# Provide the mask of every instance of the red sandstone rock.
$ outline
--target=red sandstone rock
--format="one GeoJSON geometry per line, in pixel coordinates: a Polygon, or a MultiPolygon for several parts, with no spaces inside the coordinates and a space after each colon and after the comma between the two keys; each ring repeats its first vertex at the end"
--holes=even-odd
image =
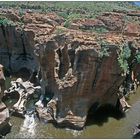
{"type": "Polygon", "coordinates": [[[67,29],[63,27],[60,28],[63,19],[59,18],[55,20],[56,14],[50,14],[46,15],[44,14],[26,13],[23,18],[24,26],[16,28],[14,27],[0,27],[0,49],[5,52],[11,53],[11,57],[2,55],[3,64],[7,65],[8,68],[11,63],[11,68],[15,71],[23,66],[29,69],[36,69],[32,67],[37,63],[40,65],[42,74],[43,84],[43,89],[44,91],[46,86],[46,94],[53,94],[53,98],[49,102],[46,108],[37,108],[40,117],[57,123],[60,125],[72,126],[76,128],[83,128],[85,124],[89,109],[92,105],[97,104],[97,108],[102,105],[109,104],[116,106],[119,97],[118,96],[119,88],[123,83],[126,77],[121,75],[122,71],[118,63],[118,47],[129,40],[136,41],[139,45],[139,36],[134,35],[133,33],[137,33],[139,26],[133,28],[134,24],[125,24],[126,22],[124,18],[126,15],[122,13],[111,12],[113,13],[105,13],[97,18],[96,20],[81,20],[73,21],[74,30],[72,29],[67,29]],[[109,33],[101,33],[103,34],[84,32],[79,30],[81,26],[94,27],[104,27],[108,29],[109,33]],[[106,45],[109,49],[109,56],[100,57],[101,45],[101,41],[107,41],[110,45],[106,45]],[[19,52],[24,55],[33,56],[31,61],[27,56],[27,61],[17,61],[20,55],[15,53],[19,52]],[[36,48],[36,52],[38,61],[35,61],[33,52],[36,48]],[[130,38],[128,33],[132,33],[130,38]]]}
{"type": "Polygon", "coordinates": [[[128,36],[139,36],[140,34],[139,35],[140,29],[140,25],[137,23],[131,23],[127,24],[124,30],[124,34],[126,34],[128,36]]]}
{"type": "MultiPolygon", "coordinates": [[[[46,110],[45,116],[40,114],[38,115],[42,118],[50,120],[62,125],[65,124],[72,126],[76,128],[82,128],[85,124],[89,108],[95,103],[99,103],[99,106],[105,104],[110,104],[116,106],[118,100],[118,96],[117,94],[118,88],[122,83],[124,78],[121,75],[121,70],[118,64],[117,57],[117,47],[113,46],[109,47],[110,54],[109,57],[104,57],[103,59],[99,58],[99,54],[100,46],[99,44],[94,42],[92,38],[88,40],[88,35],[83,35],[79,32],[78,34],[72,33],[62,36],[60,36],[58,40],[57,36],[51,39],[56,43],[51,43],[51,46],[49,40],[44,50],[47,57],[43,57],[47,65],[41,64],[42,70],[44,70],[45,77],[47,78],[47,92],[54,93],[54,97],[48,104],[46,110]],[[70,44],[59,45],[59,42],[63,42],[64,40],[70,44]],[[73,52],[72,57],[70,52],[73,52]],[[56,102],[54,103],[52,107],[52,102],[56,102]],[[65,51],[62,50],[65,48],[65,51]],[[111,100],[109,99],[111,96],[111,100]]],[[[41,108],[37,108],[38,111],[41,112],[41,108]]],[[[39,59],[41,63],[43,59],[39,59]]]]}
{"type": "Polygon", "coordinates": [[[116,32],[124,30],[123,29],[123,27],[125,23],[124,16],[126,15],[122,14],[113,12],[111,13],[112,12],[107,12],[105,13],[101,16],[98,17],[98,19],[102,21],[105,25],[108,30],[112,31],[116,31],[116,32]]]}

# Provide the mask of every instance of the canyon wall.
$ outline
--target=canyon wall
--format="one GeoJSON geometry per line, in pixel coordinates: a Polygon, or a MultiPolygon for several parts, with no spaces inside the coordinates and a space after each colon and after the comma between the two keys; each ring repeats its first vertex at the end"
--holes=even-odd
{"type": "Polygon", "coordinates": [[[25,68],[29,70],[29,71],[36,70],[37,68],[37,64],[34,58],[34,55],[30,44],[30,40],[33,40],[33,36],[31,36],[32,34],[27,33],[29,32],[22,31],[22,29],[16,29],[16,27],[14,26],[5,26],[1,25],[0,28],[0,37],[1,35],[0,42],[0,63],[4,65],[6,70],[10,73],[15,73],[19,71],[20,69],[24,69],[25,68]]]}
{"type": "MultiPolygon", "coordinates": [[[[41,69],[43,70],[44,76],[42,77],[46,77],[46,94],[53,93],[54,95],[45,108],[38,107],[37,110],[39,113],[40,117],[49,121],[56,123],[61,126],[66,126],[73,127],[78,129],[83,127],[85,125],[89,109],[93,106],[95,110],[104,105],[109,104],[117,108],[118,100],[123,97],[124,93],[123,92],[121,98],[119,88],[123,85],[124,88],[131,91],[127,86],[132,84],[133,86],[134,82],[132,78],[131,79],[133,69],[127,74],[123,75],[123,72],[118,62],[118,55],[119,47],[116,45],[106,45],[108,49],[108,55],[102,54],[102,48],[105,46],[101,46],[99,43],[95,42],[94,37],[91,38],[88,34],[84,33],[72,31],[61,35],[54,36],[48,41],[44,47],[43,52],[45,52],[44,58],[39,60],[46,63],[45,65],[41,63],[41,69]],[[125,87],[122,83],[126,82],[125,87]],[[128,79],[128,81],[125,80],[128,79]]],[[[130,65],[134,59],[132,56],[132,60],[128,61],[130,65]]],[[[130,48],[133,50],[136,48],[130,48]]],[[[120,108],[122,107],[120,103],[120,108]]]]}
{"type": "Polygon", "coordinates": [[[79,129],[84,127],[89,110],[93,105],[95,110],[99,107],[108,104],[117,107],[118,101],[121,109],[120,96],[120,87],[123,86],[122,97],[124,96],[124,89],[127,95],[126,86],[134,84],[139,74],[139,64],[135,62],[135,56],[136,52],[139,48],[139,26],[128,22],[126,25],[124,19],[126,15],[122,13],[111,12],[113,13],[105,13],[96,20],[84,20],[73,21],[73,25],[68,29],[62,26],[64,19],[59,17],[55,14],[47,14],[49,15],[42,14],[26,13],[22,18],[24,25],[23,27],[7,26],[0,25],[0,58],[1,56],[0,62],[11,72],[16,72],[24,67],[32,71],[37,70],[39,65],[41,69],[42,79],[45,85],[44,86],[45,93],[44,98],[45,98],[51,94],[52,97],[44,107],[37,106],[36,109],[40,118],[56,123],[62,126],[67,126],[79,129]],[[127,61],[129,73],[124,72],[119,63],[118,59],[121,54],[121,49],[125,48],[125,44],[129,48],[131,52],[128,60],[123,59],[122,61],[127,61]],[[91,26],[100,28],[103,27],[109,31],[104,33],[90,32],[87,31],[91,26]],[[99,27],[96,25],[100,23],[99,27]],[[84,32],[80,29],[84,29],[84,32]]]}

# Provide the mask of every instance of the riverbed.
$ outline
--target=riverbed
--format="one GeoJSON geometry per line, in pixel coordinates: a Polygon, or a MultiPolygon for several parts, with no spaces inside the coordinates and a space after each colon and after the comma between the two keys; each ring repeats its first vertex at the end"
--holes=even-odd
{"type": "Polygon", "coordinates": [[[5,138],[11,138],[15,139],[26,138],[42,138],[40,139],[47,138],[63,138],[61,139],[68,138],[94,138],[94,139],[101,138],[107,139],[113,138],[111,139],[118,138],[132,138],[133,130],[134,126],[138,123],[140,123],[140,86],[135,94],[131,94],[129,98],[128,103],[132,106],[130,110],[126,112],[126,116],[118,120],[112,117],[108,117],[106,121],[101,124],[103,125],[95,124],[91,124],[85,127],[85,129],[81,131],[72,130],[64,128],[57,128],[51,124],[39,121],[35,116],[26,116],[25,119],[17,117],[12,116],[10,121],[13,125],[10,133],[5,136],[5,138]]]}

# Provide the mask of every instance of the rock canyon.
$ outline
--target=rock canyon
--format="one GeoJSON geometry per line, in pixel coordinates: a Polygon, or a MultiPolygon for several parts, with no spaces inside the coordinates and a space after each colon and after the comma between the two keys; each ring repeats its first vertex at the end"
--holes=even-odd
{"type": "MultiPolygon", "coordinates": [[[[13,105],[12,110],[24,115],[26,111],[26,103],[30,102],[30,97],[39,100],[34,103],[35,107],[35,111],[40,119],[47,120],[47,122],[51,122],[61,127],[69,127],[75,129],[82,129],[86,125],[87,117],[91,110],[94,112],[99,108],[105,105],[110,105],[124,113],[130,106],[125,99],[130,93],[135,92],[139,84],[140,77],[139,73],[140,69],[140,43],[139,39],[140,35],[140,25],[133,21],[140,20],[140,11],[125,12],[119,11],[105,12],[93,19],[77,19],[71,20],[70,26],[66,28],[64,24],[65,19],[53,12],[45,14],[27,11],[21,16],[18,11],[9,10],[1,11],[0,15],[12,23],[0,24],[0,62],[4,67],[5,76],[14,76],[20,78],[12,83],[10,88],[6,90],[4,86],[4,75],[1,68],[0,71],[0,76],[1,98],[5,101],[7,96],[11,97],[14,91],[16,92],[17,102],[13,105]],[[127,20],[132,18],[132,21],[127,20]]],[[[4,104],[1,101],[0,114],[4,111],[8,111],[4,104]]],[[[4,116],[4,121],[10,116],[4,116]]]]}

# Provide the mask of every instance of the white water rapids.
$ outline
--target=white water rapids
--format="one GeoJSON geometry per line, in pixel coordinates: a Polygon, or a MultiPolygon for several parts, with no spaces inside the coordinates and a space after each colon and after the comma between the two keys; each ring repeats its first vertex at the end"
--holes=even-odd
{"type": "Polygon", "coordinates": [[[35,136],[36,130],[36,126],[37,124],[35,120],[35,115],[33,114],[25,114],[25,118],[22,125],[21,125],[19,133],[20,135],[24,135],[24,137],[27,136],[27,137],[31,137],[35,136]]]}

